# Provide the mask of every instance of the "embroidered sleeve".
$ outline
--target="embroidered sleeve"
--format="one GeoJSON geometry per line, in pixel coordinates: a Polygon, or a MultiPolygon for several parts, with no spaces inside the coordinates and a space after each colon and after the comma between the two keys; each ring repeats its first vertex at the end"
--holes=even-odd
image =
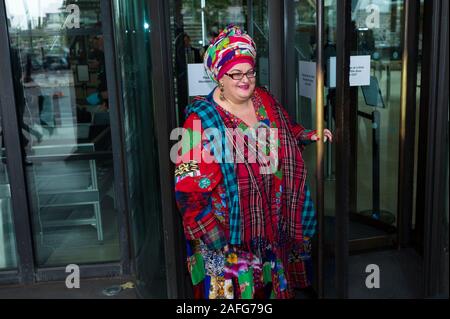
{"type": "Polygon", "coordinates": [[[216,187],[222,180],[222,175],[219,164],[214,162],[210,162],[206,163],[202,157],[202,153],[204,149],[202,137],[201,121],[197,115],[193,114],[186,121],[184,127],[184,133],[182,137],[181,146],[175,170],[175,193],[177,205],[182,215],[183,224],[185,235],[188,240],[192,240],[201,238],[210,249],[219,249],[226,245],[226,237],[224,231],[214,215],[212,207],[212,194],[216,187]]]}

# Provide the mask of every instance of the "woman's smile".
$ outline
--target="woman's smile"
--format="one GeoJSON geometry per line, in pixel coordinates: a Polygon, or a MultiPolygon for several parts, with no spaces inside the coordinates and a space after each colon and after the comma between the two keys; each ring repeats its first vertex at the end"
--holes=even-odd
{"type": "Polygon", "coordinates": [[[237,86],[239,87],[238,88],[242,90],[247,91],[250,89],[250,85],[248,84],[241,84],[237,86]]]}

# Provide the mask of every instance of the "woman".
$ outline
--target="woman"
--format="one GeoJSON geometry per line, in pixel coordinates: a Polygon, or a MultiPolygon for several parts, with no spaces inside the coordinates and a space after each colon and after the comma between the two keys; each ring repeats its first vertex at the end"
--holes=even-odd
{"type": "MultiPolygon", "coordinates": [[[[175,187],[177,204],[182,215],[184,231],[187,241],[187,262],[196,298],[293,298],[293,289],[308,287],[311,283],[310,239],[314,235],[316,222],[311,197],[305,183],[306,171],[301,153],[303,146],[319,138],[315,131],[306,129],[291,121],[287,113],[266,89],[255,87],[256,79],[255,65],[256,50],[254,41],[237,26],[230,25],[222,31],[207,49],[204,59],[205,68],[210,76],[218,85],[206,98],[198,97],[186,109],[187,117],[175,173],[175,187]],[[260,139],[258,128],[270,130],[276,133],[275,143],[267,142],[267,138],[260,139]],[[239,160],[229,161],[229,154],[240,155],[239,160]],[[269,160],[272,165],[268,171],[263,171],[269,160]],[[230,129],[234,129],[237,134],[230,137],[230,129]]],[[[331,141],[332,134],[326,129],[323,136],[331,141]]]]}

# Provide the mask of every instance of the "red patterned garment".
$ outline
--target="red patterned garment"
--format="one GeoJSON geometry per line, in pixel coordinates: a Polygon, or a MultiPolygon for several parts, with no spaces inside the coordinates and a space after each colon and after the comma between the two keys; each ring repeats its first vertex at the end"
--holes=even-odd
{"type": "Polygon", "coordinates": [[[186,239],[190,240],[201,239],[206,243],[209,243],[211,249],[219,249],[226,245],[227,239],[227,213],[224,188],[222,181],[222,175],[219,164],[215,162],[209,163],[197,158],[196,154],[203,152],[203,143],[207,142],[201,139],[203,132],[199,118],[196,114],[192,114],[185,122],[184,127],[186,130],[186,134],[191,134],[190,139],[183,135],[183,140],[187,139],[191,142],[182,146],[182,153],[178,160],[178,164],[175,171],[176,195],[177,204],[183,215],[182,217],[186,239]]]}
{"type": "MultiPolygon", "coordinates": [[[[310,259],[309,238],[294,242],[280,236],[284,229],[279,228],[283,205],[282,172],[280,164],[273,174],[259,174],[259,163],[236,163],[235,168],[238,182],[242,236],[244,245],[228,247],[229,234],[227,202],[220,165],[214,162],[206,163],[197,154],[208,153],[205,149],[209,141],[201,138],[203,133],[200,118],[195,114],[191,114],[184,123],[185,134],[189,135],[188,142],[183,144],[175,172],[175,185],[177,204],[182,215],[184,230],[187,241],[188,265],[197,298],[292,298],[294,288],[303,288],[310,285],[310,270],[305,261],[310,259]]],[[[274,110],[267,105],[269,97],[261,90],[257,88],[252,99],[259,123],[274,128],[276,124],[274,110]]],[[[238,118],[217,105],[215,105],[226,127],[248,129],[247,125],[238,118]]],[[[298,140],[310,138],[311,131],[306,130],[300,125],[289,122],[292,135],[298,140]]]]}

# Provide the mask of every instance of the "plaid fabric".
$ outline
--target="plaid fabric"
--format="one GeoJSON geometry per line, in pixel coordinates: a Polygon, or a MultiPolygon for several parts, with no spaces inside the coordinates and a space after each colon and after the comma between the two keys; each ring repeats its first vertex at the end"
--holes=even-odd
{"type": "MultiPolygon", "coordinates": [[[[243,160],[243,163],[237,163],[236,170],[238,184],[241,222],[241,240],[248,247],[263,247],[265,242],[268,241],[273,243],[276,239],[278,220],[277,215],[273,212],[275,208],[271,206],[273,197],[272,188],[272,183],[273,175],[263,175],[259,173],[261,162],[256,158],[256,163],[251,163],[247,160],[243,160]]],[[[217,108],[222,117],[226,127],[235,128],[244,123],[224,110],[219,105],[217,108]]],[[[238,154],[243,159],[248,159],[248,145],[244,136],[240,136],[236,135],[236,140],[233,140],[233,147],[239,151],[238,144],[244,145],[244,154],[238,154]]],[[[254,97],[253,101],[256,109],[258,101],[254,97]]]]}
{"type": "MultiPolygon", "coordinates": [[[[238,188],[234,164],[228,160],[232,158],[232,153],[229,148],[226,138],[222,138],[222,151],[219,155],[214,150],[214,143],[210,143],[215,156],[220,165],[221,170],[227,195],[227,199],[229,211],[229,226],[230,244],[238,245],[241,243],[240,232],[239,198],[238,192],[238,188]]],[[[214,106],[204,98],[198,96],[194,101],[194,102],[186,107],[186,117],[193,113],[197,114],[201,120],[203,129],[214,128],[218,129],[222,137],[226,137],[224,124],[219,114],[214,106]]]]}
{"type": "MultiPolygon", "coordinates": [[[[313,237],[315,233],[315,228],[317,223],[315,215],[314,206],[309,189],[305,183],[303,194],[304,194],[304,200],[303,209],[301,214],[302,218],[303,236],[313,237]]],[[[300,142],[299,147],[303,152],[304,146],[308,145],[312,143],[312,136],[316,134],[317,130],[312,130],[306,129],[302,126],[290,120],[289,115],[285,109],[281,107],[279,107],[284,117],[288,120],[288,124],[294,138],[300,142]]],[[[271,97],[275,101],[276,101],[274,97],[267,91],[266,91],[271,97]]]]}
{"type": "Polygon", "coordinates": [[[314,206],[309,189],[307,185],[305,185],[305,191],[304,189],[305,196],[305,200],[302,213],[302,219],[303,235],[306,237],[310,237],[311,239],[314,235],[316,230],[316,226],[317,222],[315,214],[314,206]]]}
{"type": "MultiPolygon", "coordinates": [[[[283,202],[279,225],[279,232],[284,235],[289,239],[299,241],[303,241],[302,226],[302,214],[305,198],[304,190],[306,179],[306,170],[302,156],[301,151],[293,134],[293,128],[295,124],[290,119],[287,113],[271,94],[263,87],[258,90],[263,97],[264,103],[269,105],[269,108],[274,115],[279,131],[279,135],[281,146],[281,150],[279,157],[282,166],[283,176],[283,189],[282,200],[283,202]]],[[[303,131],[304,128],[297,124],[298,138],[303,131]]]]}
{"type": "MultiPolygon", "coordinates": [[[[279,132],[280,145],[279,156],[280,169],[282,173],[281,186],[281,213],[278,212],[276,205],[276,196],[277,188],[273,183],[278,176],[262,176],[259,172],[260,162],[254,163],[245,162],[236,166],[240,201],[242,240],[250,247],[262,247],[267,241],[281,245],[289,240],[302,241],[302,212],[305,195],[303,191],[305,185],[306,173],[302,157],[297,142],[292,133],[294,125],[289,120],[286,113],[266,91],[256,88],[254,95],[261,98],[261,102],[265,107],[270,120],[275,122],[279,132]]],[[[226,126],[235,127],[236,123],[221,112],[226,126]]],[[[296,138],[300,137],[305,129],[297,124],[296,138]]],[[[214,103],[211,95],[207,97],[214,103]]],[[[255,97],[252,102],[257,103],[255,97]]]]}
{"type": "Polygon", "coordinates": [[[311,243],[310,238],[305,236],[303,242],[294,246],[289,252],[288,261],[288,284],[290,288],[305,288],[311,285],[313,271],[311,253],[311,243]]]}
{"type": "Polygon", "coordinates": [[[208,249],[215,250],[220,249],[226,246],[227,244],[227,239],[222,229],[219,225],[215,225],[211,230],[203,235],[201,239],[208,248],[208,249]]]}
{"type": "Polygon", "coordinates": [[[192,240],[197,239],[211,231],[216,225],[215,215],[210,213],[212,208],[210,198],[212,192],[205,192],[201,193],[197,192],[188,193],[186,192],[176,191],[175,194],[177,204],[181,212],[184,212],[183,219],[184,232],[187,240],[192,240]]]}

